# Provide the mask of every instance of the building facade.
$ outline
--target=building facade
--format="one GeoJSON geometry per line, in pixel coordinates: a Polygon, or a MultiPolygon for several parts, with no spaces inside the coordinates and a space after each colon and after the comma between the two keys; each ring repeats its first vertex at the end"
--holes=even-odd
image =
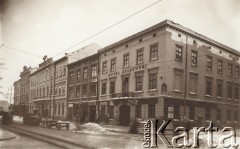
{"type": "Polygon", "coordinates": [[[94,122],[96,120],[97,116],[97,112],[98,90],[98,54],[93,54],[95,55],[92,55],[77,61],[68,65],[68,119],[71,120],[79,120],[83,122],[86,121],[94,122]]]}
{"type": "Polygon", "coordinates": [[[235,50],[184,27],[171,21],[167,20],[104,48],[98,51],[100,59],[99,64],[100,71],[99,82],[100,89],[99,92],[99,114],[102,119],[108,114],[110,118],[110,122],[121,125],[130,125],[136,118],[145,119],[155,118],[162,119],[171,119],[175,121],[181,121],[185,119],[194,122],[199,122],[203,123],[211,120],[219,124],[228,123],[233,124],[239,124],[240,117],[238,113],[240,112],[239,87],[240,83],[239,72],[240,60],[239,62],[240,53],[235,50]]]}
{"type": "Polygon", "coordinates": [[[20,115],[20,109],[19,105],[20,103],[20,99],[21,85],[21,80],[20,79],[14,82],[14,96],[13,107],[13,111],[14,115],[20,115]]]}
{"type": "Polygon", "coordinates": [[[28,113],[29,107],[29,98],[30,82],[30,76],[32,68],[30,67],[25,66],[24,65],[23,70],[20,74],[20,101],[19,105],[20,111],[20,115],[22,116],[28,113]]]}
{"type": "Polygon", "coordinates": [[[64,57],[56,61],[54,61],[54,68],[55,72],[54,79],[54,95],[52,101],[53,99],[53,116],[55,119],[64,120],[66,119],[67,107],[67,76],[68,70],[67,72],[68,57],[64,57]]]}
{"type": "Polygon", "coordinates": [[[53,62],[53,60],[54,59],[45,57],[43,62],[40,64],[39,65],[38,69],[31,73],[30,78],[31,85],[30,88],[30,100],[29,102],[30,106],[29,113],[36,114],[42,117],[49,117],[52,115],[53,111],[53,104],[49,104],[54,102],[53,101],[52,98],[53,100],[54,84],[54,71],[55,73],[53,62]]]}

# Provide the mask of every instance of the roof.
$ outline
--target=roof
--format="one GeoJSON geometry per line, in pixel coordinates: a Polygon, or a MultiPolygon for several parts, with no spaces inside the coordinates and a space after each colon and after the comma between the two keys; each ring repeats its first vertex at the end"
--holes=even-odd
{"type": "Polygon", "coordinates": [[[219,48],[227,51],[233,54],[239,55],[240,57],[240,52],[232,48],[220,43],[205,36],[196,32],[181,25],[170,20],[166,20],[159,23],[144,30],[123,39],[110,45],[103,48],[98,51],[100,53],[108,50],[126,43],[126,42],[130,42],[128,41],[135,39],[152,31],[162,28],[169,27],[184,33],[191,36],[195,38],[203,41],[219,48]]]}
{"type": "Polygon", "coordinates": [[[98,56],[98,53],[94,54],[79,60],[72,63],[68,64],[68,68],[70,66],[72,66],[79,63],[84,62],[87,60],[94,58],[98,56]]]}

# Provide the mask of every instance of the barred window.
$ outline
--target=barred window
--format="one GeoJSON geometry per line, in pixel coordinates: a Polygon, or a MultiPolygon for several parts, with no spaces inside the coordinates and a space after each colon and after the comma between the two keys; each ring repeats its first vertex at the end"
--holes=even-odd
{"type": "Polygon", "coordinates": [[[91,71],[91,77],[96,77],[97,75],[97,66],[92,66],[91,71]]]}
{"type": "Polygon", "coordinates": [[[228,66],[228,75],[231,76],[232,76],[232,64],[229,63],[228,66]]]}
{"type": "Polygon", "coordinates": [[[137,64],[140,63],[144,62],[143,61],[143,49],[139,49],[138,51],[137,49],[137,64]]]}
{"type": "Polygon", "coordinates": [[[116,69],[116,58],[112,59],[111,60],[111,71],[115,71],[116,69]]]}
{"type": "Polygon", "coordinates": [[[142,76],[138,76],[137,78],[136,76],[136,91],[142,91],[142,76]]]}
{"type": "Polygon", "coordinates": [[[154,60],[158,58],[158,45],[156,44],[152,45],[150,47],[150,60],[154,60]]]}
{"type": "Polygon", "coordinates": [[[182,47],[178,46],[176,48],[176,60],[182,61],[182,47]]]}
{"type": "Polygon", "coordinates": [[[217,69],[218,74],[219,73],[223,73],[223,61],[222,60],[218,60],[217,69]]]}
{"type": "Polygon", "coordinates": [[[123,67],[128,67],[129,65],[129,54],[125,54],[123,57],[123,67]]]}
{"type": "Polygon", "coordinates": [[[192,65],[197,65],[197,51],[192,51],[191,55],[192,53],[191,57],[192,55],[191,60],[192,65]]]}
{"type": "Polygon", "coordinates": [[[153,74],[149,74],[149,90],[153,89],[157,89],[157,74],[155,73],[153,74]]]}
{"type": "Polygon", "coordinates": [[[207,56],[207,69],[212,70],[212,57],[211,56],[207,56]]]}
{"type": "Polygon", "coordinates": [[[107,61],[106,61],[104,62],[103,63],[102,68],[102,72],[103,74],[107,73],[107,61]]]}

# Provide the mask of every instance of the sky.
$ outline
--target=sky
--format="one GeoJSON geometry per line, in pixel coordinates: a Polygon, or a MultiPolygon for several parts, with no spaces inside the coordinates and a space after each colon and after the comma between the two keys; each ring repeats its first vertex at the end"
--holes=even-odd
{"type": "Polygon", "coordinates": [[[64,49],[68,53],[95,42],[102,48],[149,27],[167,19],[171,20],[230,47],[240,51],[240,28],[240,0],[162,0],[154,5],[143,11],[88,40],[84,41],[87,38],[152,4],[159,0],[87,0],[5,0],[2,4],[1,25],[2,38],[0,41],[4,45],[0,47],[0,62],[5,63],[4,69],[0,69],[0,74],[3,78],[0,82],[1,87],[0,91],[7,93],[15,81],[19,79],[19,75],[22,70],[24,65],[34,67],[43,61],[42,58],[44,55],[58,59],[64,55],[64,49]]]}

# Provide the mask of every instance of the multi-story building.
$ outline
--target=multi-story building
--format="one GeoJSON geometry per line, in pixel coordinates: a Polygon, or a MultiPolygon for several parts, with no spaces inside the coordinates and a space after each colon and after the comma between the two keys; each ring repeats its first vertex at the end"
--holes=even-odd
{"type": "Polygon", "coordinates": [[[52,102],[54,85],[54,69],[53,60],[54,59],[45,57],[43,62],[40,64],[39,65],[38,69],[31,73],[30,78],[31,85],[30,88],[30,98],[29,105],[30,103],[30,108],[29,112],[32,113],[40,115],[38,116],[46,117],[50,117],[52,112],[49,111],[53,111],[53,106],[49,104],[54,102],[52,102]]]}
{"type": "Polygon", "coordinates": [[[151,118],[168,119],[172,119],[176,121],[187,119],[191,121],[197,121],[202,122],[211,120],[220,123],[240,123],[240,103],[239,96],[240,74],[239,70],[240,64],[240,53],[233,49],[195,32],[171,21],[167,20],[160,23],[99,50],[99,66],[100,70],[99,83],[100,88],[99,93],[99,115],[103,118],[108,114],[113,122],[120,125],[130,125],[136,118],[147,119],[151,118]]]}
{"type": "Polygon", "coordinates": [[[95,55],[92,55],[72,63],[68,65],[68,120],[80,118],[79,119],[79,120],[84,121],[89,121],[93,122],[96,120],[98,95],[98,54],[93,54],[95,55]]]}
{"type": "Polygon", "coordinates": [[[21,80],[20,79],[14,82],[14,94],[13,109],[13,113],[16,115],[20,115],[20,110],[19,106],[20,102],[20,98],[21,84],[21,80]]]}
{"type": "Polygon", "coordinates": [[[29,100],[29,96],[30,82],[30,76],[32,69],[33,68],[25,66],[24,65],[23,70],[20,74],[20,80],[21,78],[20,85],[20,101],[19,105],[20,111],[20,115],[23,115],[28,113],[29,107],[29,103],[28,105],[29,100]]]}
{"type": "Polygon", "coordinates": [[[99,48],[100,47],[96,44],[91,44],[87,46],[79,49],[73,52],[67,54],[67,52],[64,57],[63,57],[58,60],[54,61],[55,78],[54,79],[54,87],[55,89],[53,99],[53,118],[57,119],[66,120],[67,110],[67,96],[68,86],[67,88],[68,80],[68,69],[67,65],[77,61],[80,59],[82,59],[92,54],[93,53],[97,53],[97,51],[99,48]]]}
{"type": "Polygon", "coordinates": [[[55,72],[54,85],[55,91],[54,89],[53,104],[53,113],[52,113],[54,118],[57,119],[65,120],[66,119],[67,103],[67,76],[68,70],[67,72],[68,57],[66,56],[56,61],[54,61],[54,68],[55,72]]]}

